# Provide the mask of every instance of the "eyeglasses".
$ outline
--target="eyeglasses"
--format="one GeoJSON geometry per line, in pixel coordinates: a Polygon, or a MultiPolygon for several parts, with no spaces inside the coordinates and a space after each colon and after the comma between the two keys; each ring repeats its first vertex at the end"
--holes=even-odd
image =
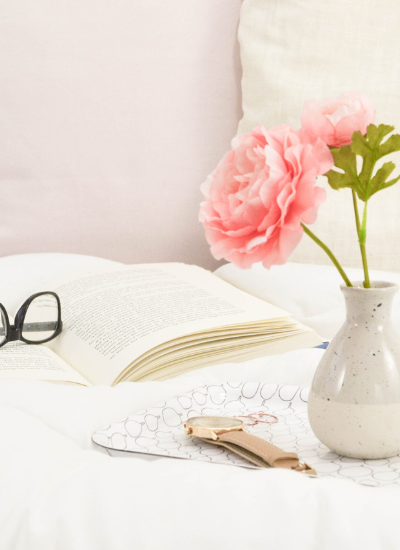
{"type": "Polygon", "coordinates": [[[39,344],[47,342],[51,340],[60,334],[62,330],[61,311],[60,299],[56,293],[48,291],[37,293],[28,298],[17,312],[14,325],[10,325],[9,318],[7,312],[2,304],[0,304],[0,347],[11,341],[20,340],[28,344],[39,344]]]}

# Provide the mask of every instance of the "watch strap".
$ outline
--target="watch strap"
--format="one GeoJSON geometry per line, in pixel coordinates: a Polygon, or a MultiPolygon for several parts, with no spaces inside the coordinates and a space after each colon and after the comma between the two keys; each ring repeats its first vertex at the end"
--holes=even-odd
{"type": "Polygon", "coordinates": [[[244,431],[232,431],[218,436],[218,440],[214,440],[204,439],[209,443],[222,446],[241,456],[257,466],[266,468],[269,467],[276,467],[302,471],[309,467],[301,464],[296,453],[288,453],[268,442],[258,437],[251,435],[244,431]]]}

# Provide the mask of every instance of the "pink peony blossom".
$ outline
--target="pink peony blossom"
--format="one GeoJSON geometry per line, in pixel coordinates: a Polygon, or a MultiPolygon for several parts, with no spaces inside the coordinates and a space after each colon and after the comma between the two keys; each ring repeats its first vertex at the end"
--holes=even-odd
{"type": "Polygon", "coordinates": [[[339,148],[341,146],[350,144],[352,135],[356,131],[360,131],[365,136],[369,124],[373,123],[375,119],[375,111],[371,100],[365,95],[354,92],[341,94],[337,99],[325,99],[321,101],[311,100],[305,102],[301,119],[303,130],[309,134],[311,139],[321,138],[327,145],[339,148]]]}
{"type": "Polygon", "coordinates": [[[285,263],[304,233],[300,221],[311,225],[316,219],[318,207],[325,201],[326,191],[315,185],[317,176],[326,173],[333,165],[333,158],[327,146],[320,139],[311,144],[307,135],[286,125],[274,128],[268,131],[261,125],[251,132],[235,137],[232,142],[232,150],[225,154],[215,170],[200,187],[207,200],[201,204],[200,221],[204,223],[206,238],[216,259],[224,258],[242,268],[248,268],[255,262],[262,262],[265,267],[285,263]]]}

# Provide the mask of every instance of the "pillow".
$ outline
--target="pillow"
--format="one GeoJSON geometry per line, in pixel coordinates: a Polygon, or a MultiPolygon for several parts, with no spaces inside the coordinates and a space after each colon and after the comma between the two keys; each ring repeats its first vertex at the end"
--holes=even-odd
{"type": "MultiPolygon", "coordinates": [[[[242,86],[244,115],[239,125],[239,133],[247,132],[262,122],[267,128],[282,124],[289,124],[296,128],[300,128],[300,117],[305,100],[337,96],[344,91],[357,91],[370,95],[377,112],[376,123],[394,124],[400,133],[400,64],[400,10],[396,0],[338,0],[331,2],[320,0],[244,0],[240,18],[239,35],[243,73],[242,86]]],[[[371,268],[400,271],[400,218],[398,214],[400,202],[400,183],[372,197],[368,207],[367,252],[371,268]]],[[[318,222],[311,228],[335,253],[342,265],[358,267],[361,263],[350,189],[332,191],[324,176],[317,182],[328,190],[327,202],[320,208],[318,222]]],[[[300,245],[292,256],[292,260],[314,263],[329,263],[327,255],[305,235],[300,245]]],[[[400,169],[400,153],[392,158],[400,169]]]]}
{"type": "Polygon", "coordinates": [[[34,252],[66,252],[97,255],[125,262],[180,261],[215,266],[198,219],[200,185],[228,148],[240,117],[240,65],[237,32],[241,0],[70,0],[63,2],[43,0],[0,3],[0,151],[0,182],[2,190],[0,206],[0,255],[34,252]]]}
{"type": "MultiPolygon", "coordinates": [[[[242,290],[281,308],[292,314],[295,319],[312,328],[326,341],[330,341],[344,322],[345,316],[345,301],[339,286],[344,282],[335,267],[319,265],[288,263],[281,266],[275,266],[268,270],[260,264],[254,264],[250,270],[242,270],[231,264],[226,264],[215,271],[218,276],[242,290]]],[[[371,270],[371,280],[380,280],[393,282],[400,285],[400,273],[371,270]]],[[[396,326],[400,331],[400,291],[394,297],[393,308],[393,320],[396,326]]],[[[363,280],[362,269],[345,268],[351,281],[363,280]]]]}

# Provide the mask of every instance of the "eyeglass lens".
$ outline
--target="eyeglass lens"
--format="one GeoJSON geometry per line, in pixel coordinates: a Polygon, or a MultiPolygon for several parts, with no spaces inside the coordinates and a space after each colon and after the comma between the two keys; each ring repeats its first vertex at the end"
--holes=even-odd
{"type": "Polygon", "coordinates": [[[7,325],[6,321],[5,316],[2,310],[0,308],[0,344],[1,344],[6,340],[7,334],[7,325]]]}
{"type": "Polygon", "coordinates": [[[46,340],[52,337],[56,331],[58,326],[58,316],[59,314],[58,303],[55,297],[50,294],[44,294],[35,298],[30,304],[26,312],[22,328],[22,337],[26,340],[32,342],[37,342],[46,340]]]}

